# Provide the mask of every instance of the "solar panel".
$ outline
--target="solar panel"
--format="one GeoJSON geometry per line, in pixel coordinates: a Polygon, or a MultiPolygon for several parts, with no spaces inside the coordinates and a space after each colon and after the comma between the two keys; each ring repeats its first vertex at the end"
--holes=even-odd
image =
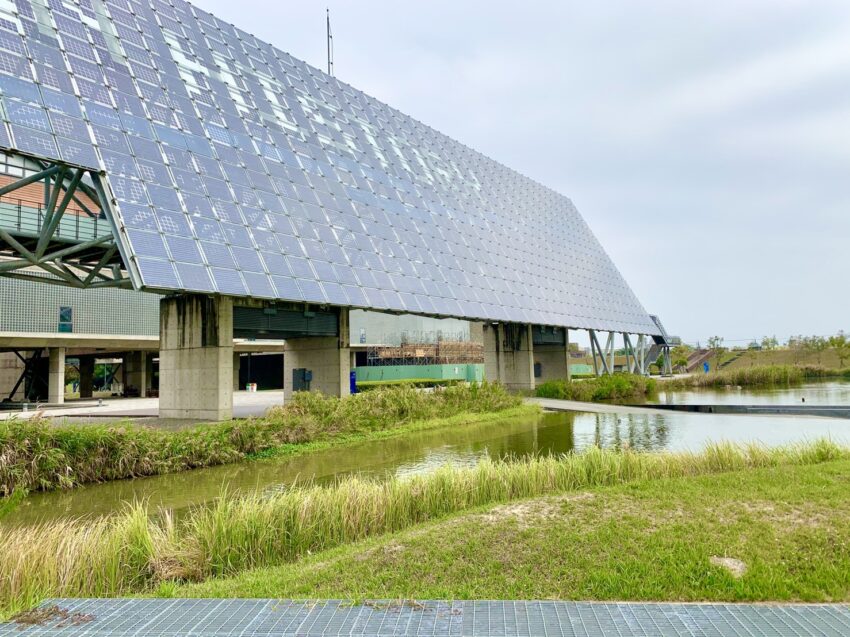
{"type": "Polygon", "coordinates": [[[5,125],[0,128],[0,147],[103,171],[116,202],[114,214],[130,264],[145,289],[207,292],[460,317],[655,334],[657,329],[570,200],[182,0],[18,0],[0,3],[0,91],[5,125]]]}

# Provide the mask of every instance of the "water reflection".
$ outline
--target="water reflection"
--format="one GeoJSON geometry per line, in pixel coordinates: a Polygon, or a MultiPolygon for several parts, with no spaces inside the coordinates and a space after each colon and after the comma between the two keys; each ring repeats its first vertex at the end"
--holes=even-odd
{"type": "Polygon", "coordinates": [[[850,420],[789,416],[712,415],[675,412],[659,414],[598,414],[561,412],[426,432],[274,461],[251,462],[143,479],[121,481],[89,486],[70,491],[33,495],[17,510],[5,519],[4,523],[30,523],[39,520],[87,514],[102,515],[120,508],[127,501],[145,499],[151,504],[178,510],[208,501],[217,496],[225,484],[232,492],[279,488],[297,482],[313,481],[322,484],[350,474],[385,477],[389,475],[402,476],[430,471],[446,463],[469,467],[484,458],[499,459],[541,454],[561,454],[595,445],[608,448],[652,451],[689,449],[698,450],[708,442],[723,440],[738,442],[758,441],[772,445],[826,436],[843,441],[850,438],[850,420]]]}
{"type": "Polygon", "coordinates": [[[805,383],[800,385],[762,388],[757,389],[749,388],[732,387],[713,389],[699,389],[684,391],[658,392],[657,403],[666,404],[704,404],[727,405],[796,405],[800,404],[837,406],[842,405],[850,405],[850,381],[835,380],[835,381],[805,383]]]}
{"type": "Polygon", "coordinates": [[[625,448],[640,450],[655,450],[667,448],[669,440],[669,429],[665,420],[665,416],[637,414],[614,415],[610,414],[595,414],[595,427],[593,444],[597,446],[614,448],[619,450],[625,448]]]}

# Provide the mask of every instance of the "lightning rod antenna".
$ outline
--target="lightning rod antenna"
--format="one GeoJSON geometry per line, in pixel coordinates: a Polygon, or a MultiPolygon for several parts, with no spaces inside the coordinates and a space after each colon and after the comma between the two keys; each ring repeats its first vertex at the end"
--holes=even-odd
{"type": "Polygon", "coordinates": [[[327,45],[327,71],[330,76],[334,76],[333,47],[333,38],[330,21],[329,8],[326,8],[326,23],[327,45]]]}

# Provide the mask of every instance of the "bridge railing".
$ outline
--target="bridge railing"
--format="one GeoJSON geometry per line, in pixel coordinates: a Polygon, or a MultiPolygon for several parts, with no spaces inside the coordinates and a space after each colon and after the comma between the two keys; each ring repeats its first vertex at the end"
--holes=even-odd
{"type": "MultiPolygon", "coordinates": [[[[36,238],[40,236],[45,222],[45,208],[43,203],[6,195],[0,197],[0,227],[13,235],[36,238]]],[[[102,217],[93,217],[81,208],[68,205],[53,236],[53,240],[65,240],[69,242],[82,242],[91,240],[111,233],[111,229],[106,219],[102,217]]]]}

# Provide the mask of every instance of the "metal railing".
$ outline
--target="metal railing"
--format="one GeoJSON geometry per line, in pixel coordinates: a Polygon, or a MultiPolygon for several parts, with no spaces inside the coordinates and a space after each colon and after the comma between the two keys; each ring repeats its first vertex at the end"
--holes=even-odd
{"type": "MultiPolygon", "coordinates": [[[[0,226],[11,234],[33,237],[39,237],[44,226],[45,218],[45,208],[43,203],[9,196],[0,196],[0,226]]],[[[112,233],[109,224],[102,214],[94,218],[81,208],[69,206],[66,208],[53,236],[53,240],[65,240],[69,242],[78,242],[87,241],[112,233]]]]}

